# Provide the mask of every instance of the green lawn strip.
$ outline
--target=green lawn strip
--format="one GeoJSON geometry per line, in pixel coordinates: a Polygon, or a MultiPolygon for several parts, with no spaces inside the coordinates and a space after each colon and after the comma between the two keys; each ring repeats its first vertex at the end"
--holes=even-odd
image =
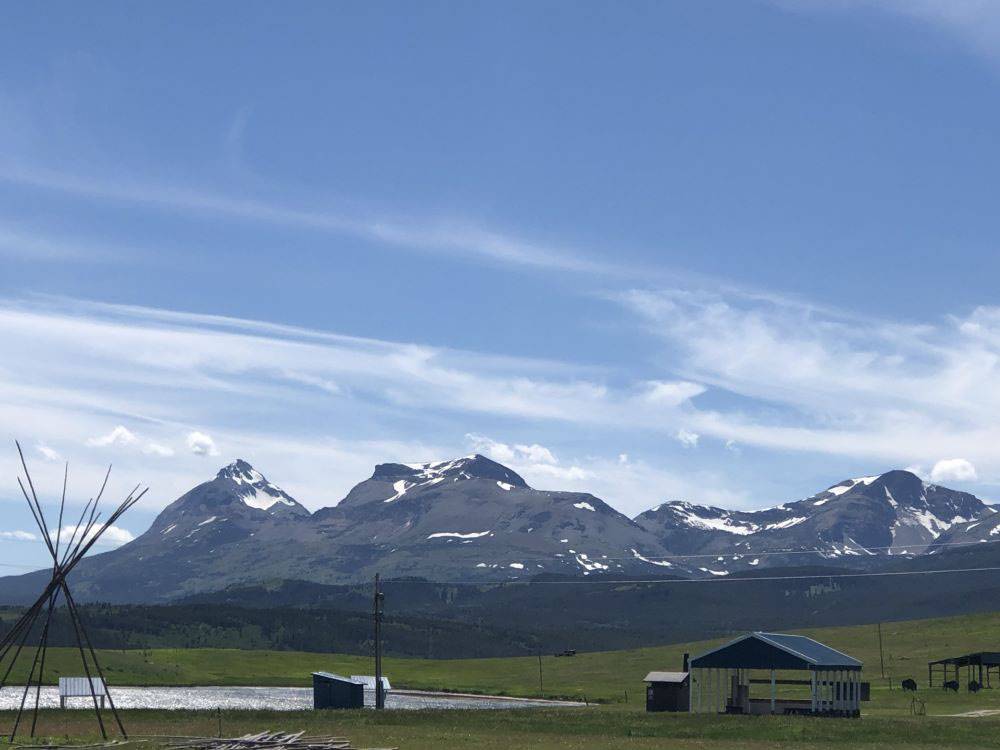
{"type": "MultiPolygon", "coordinates": [[[[1000,721],[987,719],[894,718],[876,717],[858,720],[799,717],[752,717],[669,714],[648,715],[598,707],[589,709],[493,711],[407,711],[295,712],[229,711],[222,714],[223,735],[232,736],[269,729],[346,736],[359,745],[384,747],[397,745],[407,750],[460,747],[494,748],[507,747],[565,748],[576,747],[663,747],[663,740],[670,740],[670,747],[703,747],[715,750],[739,747],[879,747],[885,749],[923,747],[999,747],[1000,721]]],[[[164,711],[126,711],[123,716],[132,735],[215,735],[219,729],[216,712],[164,711]]],[[[43,711],[39,727],[45,741],[84,741],[97,739],[93,716],[88,711],[43,711]]],[[[13,713],[0,713],[0,726],[9,726],[13,713]]]]}

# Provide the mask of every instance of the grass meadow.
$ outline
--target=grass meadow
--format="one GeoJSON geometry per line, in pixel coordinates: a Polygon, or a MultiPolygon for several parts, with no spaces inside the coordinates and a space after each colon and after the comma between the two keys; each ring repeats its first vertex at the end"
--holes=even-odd
{"type": "MultiPolygon", "coordinates": [[[[542,687],[537,657],[463,660],[385,659],[385,671],[396,687],[536,697],[585,699],[595,704],[588,708],[471,711],[250,712],[127,711],[126,723],[133,735],[217,734],[220,719],[226,736],[267,729],[348,735],[359,746],[409,748],[647,748],[827,748],[1000,747],[1000,686],[974,695],[963,690],[956,694],[926,687],[926,661],[976,650],[1000,650],[1000,613],[882,624],[886,679],[882,678],[876,625],[800,631],[865,661],[864,679],[872,682],[872,700],[864,705],[861,720],[778,717],[736,717],[676,714],[645,714],[643,676],[652,669],[678,669],[684,652],[696,654],[720,641],[678,644],[627,651],[579,654],[574,657],[542,656],[542,687]],[[912,695],[897,689],[900,679],[916,678],[927,715],[912,716],[912,695]]],[[[342,673],[370,673],[373,665],[368,657],[292,652],[243,651],[236,649],[102,651],[111,685],[309,685],[311,671],[319,669],[342,673]]],[[[93,716],[85,711],[45,711],[40,719],[40,733],[51,741],[85,742],[96,738],[93,716]]],[[[47,674],[50,682],[59,674],[79,674],[78,653],[69,649],[49,650],[47,674]]],[[[10,714],[0,714],[1,727],[10,725],[10,714]]]]}

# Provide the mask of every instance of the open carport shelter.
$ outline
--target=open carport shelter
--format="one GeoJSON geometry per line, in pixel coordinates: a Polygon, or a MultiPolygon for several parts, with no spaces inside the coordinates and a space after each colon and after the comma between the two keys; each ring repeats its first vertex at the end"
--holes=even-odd
{"type": "Polygon", "coordinates": [[[707,713],[766,714],[807,714],[837,716],[860,716],[862,662],[806,636],[753,632],[691,659],[691,712],[707,713]],[[796,698],[778,697],[778,686],[786,693],[786,686],[798,686],[792,690],[804,694],[808,686],[808,697],[796,698]],[[808,679],[777,678],[777,673],[790,671],[808,672],[808,679]],[[766,698],[751,696],[752,685],[769,685],[769,690],[766,698]]]}
{"type": "Polygon", "coordinates": [[[942,684],[950,679],[959,680],[961,667],[967,668],[968,682],[972,682],[975,675],[975,680],[980,686],[991,687],[990,672],[996,670],[998,680],[1000,680],[1000,652],[977,652],[943,659],[928,663],[928,687],[934,687],[935,670],[939,672],[940,680],[938,684],[942,684]],[[952,667],[954,671],[954,677],[949,676],[949,672],[952,667]]]}

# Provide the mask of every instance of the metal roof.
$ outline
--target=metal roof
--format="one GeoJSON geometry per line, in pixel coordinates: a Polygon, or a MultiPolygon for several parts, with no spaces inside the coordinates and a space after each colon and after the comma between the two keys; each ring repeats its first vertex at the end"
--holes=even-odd
{"type": "Polygon", "coordinates": [[[682,683],[688,679],[689,672],[670,672],[654,671],[647,674],[643,681],[648,682],[682,683]]]}
{"type": "Polygon", "coordinates": [[[993,666],[1000,665],[1000,652],[973,652],[973,653],[927,662],[931,665],[947,664],[957,666],[971,666],[985,665],[993,666]]]}
{"type": "Polygon", "coordinates": [[[704,653],[690,660],[690,668],[800,669],[839,669],[860,670],[862,662],[826,645],[805,636],[774,633],[752,632],[717,648],[704,653]]]}
{"type": "MultiPolygon", "coordinates": [[[[375,676],[369,675],[352,675],[350,679],[364,684],[366,690],[370,690],[374,691],[376,687],[376,680],[375,676]]],[[[385,691],[391,691],[391,686],[387,677],[383,675],[381,678],[383,689],[385,691]]]]}
{"type": "Polygon", "coordinates": [[[313,676],[318,676],[325,679],[345,682],[355,684],[363,684],[358,680],[332,673],[321,671],[313,672],[313,676]]]}

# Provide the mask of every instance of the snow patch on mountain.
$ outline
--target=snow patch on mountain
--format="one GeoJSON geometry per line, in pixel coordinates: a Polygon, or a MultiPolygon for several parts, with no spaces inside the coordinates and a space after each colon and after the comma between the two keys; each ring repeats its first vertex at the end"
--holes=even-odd
{"type": "Polygon", "coordinates": [[[602,570],[609,570],[609,565],[598,562],[598,561],[589,559],[588,555],[584,553],[578,553],[575,557],[576,563],[587,571],[602,570]]]}
{"type": "Polygon", "coordinates": [[[597,512],[594,506],[587,502],[580,502],[578,503],[574,503],[573,507],[578,509],[585,510],[592,512],[597,512]]]}
{"type": "Polygon", "coordinates": [[[396,493],[382,502],[389,503],[395,501],[404,495],[409,488],[413,485],[405,480],[400,480],[393,483],[392,487],[395,492],[396,493]]]}
{"type": "Polygon", "coordinates": [[[674,567],[671,562],[664,560],[655,560],[642,556],[635,548],[630,550],[635,558],[643,562],[653,565],[663,567],[674,567]]]}
{"type": "Polygon", "coordinates": [[[714,508],[704,508],[681,502],[662,504],[657,510],[667,507],[672,510],[681,522],[694,528],[721,531],[736,535],[751,535],[760,529],[756,524],[736,520],[730,517],[727,511],[714,508]],[[700,515],[696,512],[696,508],[705,512],[714,512],[718,514],[714,516],[700,515]]]}
{"type": "Polygon", "coordinates": [[[471,539],[481,538],[490,534],[492,532],[488,531],[463,533],[461,532],[439,532],[433,533],[427,536],[427,539],[446,538],[471,539]]]}
{"type": "Polygon", "coordinates": [[[248,494],[242,494],[242,502],[249,507],[260,510],[267,511],[277,504],[282,504],[288,506],[295,506],[295,502],[283,496],[283,493],[279,494],[273,491],[271,484],[266,487],[250,487],[248,494]]]}
{"type": "Polygon", "coordinates": [[[808,520],[808,517],[803,516],[801,517],[794,517],[778,522],[765,525],[764,530],[786,529],[798,525],[808,520]]]}
{"type": "Polygon", "coordinates": [[[835,496],[839,496],[851,490],[859,484],[867,486],[871,484],[879,478],[879,475],[850,479],[829,488],[825,491],[835,496]]]}

